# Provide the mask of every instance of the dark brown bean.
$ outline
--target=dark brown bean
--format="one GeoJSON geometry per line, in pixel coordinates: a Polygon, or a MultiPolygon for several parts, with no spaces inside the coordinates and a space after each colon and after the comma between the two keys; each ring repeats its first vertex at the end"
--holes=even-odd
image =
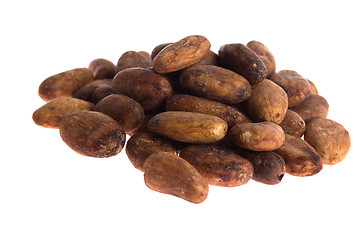
{"type": "Polygon", "coordinates": [[[237,73],[241,75],[247,79],[251,85],[257,84],[264,80],[267,74],[267,70],[265,65],[258,55],[252,50],[248,47],[240,43],[236,44],[228,44],[221,46],[219,51],[220,65],[237,73]]]}

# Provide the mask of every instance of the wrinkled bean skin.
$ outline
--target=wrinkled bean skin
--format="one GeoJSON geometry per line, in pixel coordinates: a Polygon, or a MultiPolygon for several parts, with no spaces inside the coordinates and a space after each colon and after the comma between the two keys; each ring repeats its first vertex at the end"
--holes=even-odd
{"type": "Polygon", "coordinates": [[[195,95],[203,97],[209,99],[219,101],[224,103],[233,104],[239,103],[249,98],[251,94],[251,87],[247,80],[242,76],[231,71],[227,69],[216,66],[210,65],[194,65],[182,71],[180,78],[180,86],[184,89],[188,90],[195,95]]]}
{"type": "Polygon", "coordinates": [[[176,149],[172,145],[170,140],[161,137],[154,134],[150,132],[139,132],[131,137],[127,142],[125,150],[128,157],[134,167],[142,171],[144,171],[143,165],[147,157],[154,153],[159,152],[167,152],[172,153],[176,155],[176,149]]]}
{"type": "Polygon", "coordinates": [[[227,44],[220,47],[219,53],[220,65],[225,68],[229,69],[241,75],[247,79],[251,85],[253,85],[262,82],[265,78],[267,74],[267,70],[265,65],[258,55],[252,50],[248,47],[240,43],[236,44],[227,44]]]}
{"type": "Polygon", "coordinates": [[[287,94],[288,98],[288,106],[291,107],[295,106],[299,104],[308,97],[308,96],[311,92],[311,87],[308,80],[296,72],[291,70],[283,70],[273,74],[270,79],[278,85],[284,89],[287,94]]]}
{"type": "Polygon", "coordinates": [[[314,175],[318,173],[322,170],[323,166],[321,159],[319,155],[313,147],[305,141],[297,137],[286,134],[285,140],[283,145],[279,148],[274,151],[277,154],[281,156],[284,160],[286,164],[286,172],[292,175],[297,176],[310,176],[314,175]]]}
{"type": "Polygon", "coordinates": [[[100,58],[93,60],[89,65],[88,67],[93,73],[94,80],[103,79],[112,79],[115,75],[115,66],[111,61],[101,58],[100,58]]]}
{"type": "Polygon", "coordinates": [[[277,124],[281,123],[285,117],[288,106],[288,100],[287,95],[283,89],[276,84],[269,80],[265,78],[261,83],[252,86],[252,94],[245,102],[241,103],[242,107],[245,109],[246,113],[253,121],[257,122],[268,121],[273,122],[277,124]]]}
{"type": "Polygon", "coordinates": [[[268,78],[272,76],[276,69],[276,64],[275,59],[273,55],[269,49],[263,44],[261,42],[255,41],[254,40],[247,43],[247,47],[248,47],[254,51],[260,58],[265,65],[267,70],[267,74],[266,77],[268,78]]]}
{"type": "Polygon", "coordinates": [[[235,108],[225,104],[216,101],[210,100],[203,98],[190,95],[182,94],[176,94],[169,97],[166,102],[166,111],[177,111],[196,112],[216,116],[222,119],[227,122],[228,126],[231,127],[239,123],[246,122],[251,122],[247,116],[235,108]]]}
{"type": "Polygon", "coordinates": [[[148,126],[149,130],[155,133],[177,141],[189,143],[195,143],[199,144],[206,143],[211,143],[216,142],[222,139],[226,135],[228,128],[227,123],[223,120],[215,116],[198,113],[191,112],[173,111],[166,111],[168,112],[163,112],[156,115],[148,122],[148,126]]]}
{"type": "Polygon", "coordinates": [[[270,185],[274,185],[280,183],[284,176],[286,171],[285,162],[280,156],[275,153],[271,151],[263,151],[259,152],[242,149],[239,149],[238,152],[239,154],[252,163],[254,170],[253,178],[252,179],[258,182],[270,185]]]}
{"type": "Polygon", "coordinates": [[[95,105],[94,111],[96,111],[104,113],[116,120],[123,127],[126,134],[130,133],[139,127],[142,123],[144,119],[144,111],[141,105],[133,99],[121,94],[111,94],[103,99],[95,105]]]}
{"type": "Polygon", "coordinates": [[[171,153],[161,152],[157,152],[149,156],[144,163],[144,176],[145,184],[152,190],[171,195],[181,198],[192,203],[196,203],[197,204],[203,202],[207,197],[209,188],[207,182],[197,170],[189,163],[185,160],[171,153]]]}
{"type": "Polygon", "coordinates": [[[347,130],[340,124],[332,120],[328,119],[319,118],[315,118],[307,124],[306,130],[304,138],[310,145],[314,147],[319,154],[323,163],[329,165],[334,165],[342,161],[346,156],[350,149],[351,145],[351,141],[350,136],[347,130]]]}
{"type": "Polygon", "coordinates": [[[314,118],[324,118],[328,117],[329,105],[326,99],[321,96],[317,94],[310,94],[305,100],[296,106],[289,108],[295,112],[307,123],[314,118]]]}
{"type": "Polygon", "coordinates": [[[197,35],[191,35],[180,40],[165,47],[154,57],[153,62],[153,67],[155,71],[161,74],[177,71],[185,68],[200,61],[209,51],[211,46],[209,40],[203,36],[197,35]]]}
{"type": "Polygon", "coordinates": [[[122,94],[132,98],[135,100],[143,107],[145,112],[156,110],[158,108],[162,107],[165,103],[166,98],[172,94],[172,87],[168,80],[163,76],[152,71],[152,70],[141,68],[129,68],[121,71],[114,77],[112,87],[116,93],[122,94]]]}
{"type": "Polygon", "coordinates": [[[91,70],[87,68],[78,68],[70,70],[48,77],[40,84],[38,93],[41,98],[45,101],[49,101],[57,97],[71,97],[79,89],[89,83],[93,81],[93,74],[91,70]]]}
{"type": "Polygon", "coordinates": [[[60,124],[60,134],[64,142],[71,148],[78,153],[87,156],[101,158],[115,156],[120,152],[124,146],[126,137],[123,128],[113,119],[107,115],[99,112],[82,110],[80,111],[72,112],[63,118],[60,124]]]}
{"type": "Polygon", "coordinates": [[[303,119],[295,112],[289,109],[288,109],[286,113],[285,117],[281,123],[279,125],[284,131],[285,133],[301,138],[303,135],[306,129],[306,125],[303,119]]]}
{"type": "Polygon", "coordinates": [[[231,187],[240,186],[245,184],[252,178],[253,174],[253,167],[251,163],[247,160],[240,156],[235,154],[228,153],[220,148],[210,145],[191,145],[181,150],[180,156],[194,166],[207,181],[211,185],[219,186],[224,187],[231,187]]]}
{"type": "Polygon", "coordinates": [[[60,97],[53,99],[48,102],[33,113],[33,119],[36,124],[45,127],[50,128],[54,128],[58,129],[61,121],[66,115],[72,112],[80,110],[91,110],[94,108],[94,104],[86,101],[74,98],[68,97],[60,97]]]}
{"type": "Polygon", "coordinates": [[[242,148],[251,150],[256,151],[271,151],[281,147],[285,139],[285,135],[281,127],[274,123],[270,122],[262,122],[260,123],[241,123],[234,126],[230,129],[229,134],[230,137],[235,144],[242,148]]]}

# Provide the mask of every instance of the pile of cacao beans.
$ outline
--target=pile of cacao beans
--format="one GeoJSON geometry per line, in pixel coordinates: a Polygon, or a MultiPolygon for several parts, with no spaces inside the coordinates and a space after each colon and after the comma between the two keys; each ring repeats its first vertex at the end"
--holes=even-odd
{"type": "Polygon", "coordinates": [[[49,77],[40,83],[38,95],[47,102],[33,113],[33,122],[43,127],[59,129],[61,138],[71,149],[84,156],[100,158],[116,156],[123,148],[134,167],[144,172],[145,183],[150,189],[179,197],[193,203],[201,203],[207,198],[209,186],[234,187],[243,185],[252,179],[261,183],[272,185],[280,183],[285,173],[296,176],[311,176],[320,172],[324,164],[331,165],[337,164],[346,157],[351,145],[349,133],[341,124],[327,118],[329,106],[325,98],[319,95],[315,84],[295,71],[291,70],[276,71],[275,57],[262,42],[251,41],[245,45],[239,43],[222,45],[217,53],[213,52],[209,41],[205,36],[191,35],[175,42],[160,44],[149,53],[144,51],[129,51],[122,54],[116,65],[111,61],[100,58],[91,61],[88,67],[69,70],[49,77]]]}

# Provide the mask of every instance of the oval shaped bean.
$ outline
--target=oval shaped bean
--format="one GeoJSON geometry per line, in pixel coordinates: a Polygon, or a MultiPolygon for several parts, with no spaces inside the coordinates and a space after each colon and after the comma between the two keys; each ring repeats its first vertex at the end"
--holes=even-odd
{"type": "Polygon", "coordinates": [[[275,73],[276,68],[276,64],[275,59],[273,55],[269,49],[266,46],[260,42],[254,40],[247,43],[247,47],[248,47],[254,51],[260,58],[265,65],[267,70],[267,74],[266,77],[271,77],[273,73],[275,73]]]}
{"type": "Polygon", "coordinates": [[[166,111],[177,111],[196,112],[216,116],[222,119],[227,122],[228,126],[231,127],[239,123],[246,122],[251,122],[248,117],[237,109],[228,105],[215,101],[203,98],[190,95],[182,94],[175,94],[171,96],[166,100],[166,111]]]}
{"type": "Polygon", "coordinates": [[[281,127],[274,123],[270,122],[262,122],[260,123],[241,123],[236,125],[229,130],[229,135],[234,143],[240,147],[243,148],[255,151],[271,151],[281,147],[285,139],[285,135],[281,127]]]}
{"type": "Polygon", "coordinates": [[[265,65],[258,55],[252,50],[248,47],[240,43],[235,44],[227,44],[220,47],[219,53],[220,65],[225,68],[229,69],[241,75],[247,79],[251,85],[253,85],[262,82],[265,78],[267,74],[267,70],[265,65]]]}
{"type": "Polygon", "coordinates": [[[156,109],[162,107],[165,103],[166,98],[172,94],[172,87],[168,80],[163,76],[152,71],[152,70],[141,68],[129,68],[121,71],[114,77],[112,87],[117,93],[125,95],[134,99],[143,107],[145,112],[148,112],[156,109]]]}
{"type": "Polygon", "coordinates": [[[60,134],[64,142],[72,149],[80,154],[87,156],[100,158],[114,156],[121,151],[125,143],[125,134],[123,128],[113,119],[107,115],[99,112],[82,110],[80,111],[72,112],[64,117],[60,124],[60,134]]]}
{"type": "Polygon", "coordinates": [[[164,48],[154,57],[153,62],[153,67],[155,71],[162,74],[172,72],[183,69],[199,61],[209,52],[210,48],[210,43],[206,37],[198,35],[191,35],[171,44],[164,48]]]}
{"type": "Polygon", "coordinates": [[[180,78],[180,83],[181,87],[192,92],[193,94],[209,99],[231,104],[239,103],[245,100],[250,97],[251,93],[251,87],[247,80],[242,76],[231,71],[217,66],[209,65],[194,65],[182,71],[180,78]]]}
{"type": "Polygon", "coordinates": [[[252,93],[250,97],[246,101],[241,104],[245,108],[246,113],[252,120],[256,122],[269,121],[278,124],[284,119],[288,106],[288,100],[287,95],[283,89],[276,84],[269,80],[265,78],[261,83],[252,86],[252,93]]]}
{"type": "Polygon", "coordinates": [[[207,197],[209,188],[207,182],[193,166],[185,160],[171,153],[162,152],[158,152],[150,155],[146,160],[144,164],[144,176],[145,184],[151,189],[163,193],[173,195],[193,203],[202,203],[207,197]]]}
{"type": "Polygon", "coordinates": [[[70,70],[60,73],[56,74],[47,78],[40,84],[38,93],[41,98],[45,101],[49,101],[57,97],[71,97],[79,89],[89,83],[93,81],[93,74],[91,70],[87,68],[78,68],[70,70]]]}
{"type": "Polygon", "coordinates": [[[82,110],[91,110],[94,108],[94,104],[86,101],[74,98],[68,97],[59,97],[54,99],[53,99],[48,102],[33,113],[33,121],[38,125],[49,128],[59,128],[60,123],[63,118],[68,114],[75,111],[82,110]]]}
{"type": "Polygon", "coordinates": [[[220,140],[226,135],[228,127],[226,122],[218,117],[204,114],[200,113],[189,112],[175,111],[166,111],[168,112],[163,112],[156,115],[148,122],[148,126],[149,130],[153,132],[164,136],[171,139],[182,142],[193,143],[209,143],[216,142],[220,140]]]}
{"type": "Polygon", "coordinates": [[[253,166],[249,161],[238,155],[229,153],[225,151],[220,148],[210,145],[191,145],[186,147],[181,151],[180,156],[194,166],[207,181],[211,185],[226,187],[233,187],[243,185],[247,183],[252,178],[253,174],[253,166]]]}
{"type": "Polygon", "coordinates": [[[242,149],[239,149],[238,153],[252,163],[254,170],[253,176],[252,180],[266,184],[271,185],[279,184],[283,178],[286,172],[285,161],[277,154],[271,151],[263,151],[259,152],[242,149]]]}
{"type": "Polygon", "coordinates": [[[310,176],[314,175],[318,173],[322,170],[323,166],[322,162],[319,155],[313,147],[305,141],[297,137],[292,136],[287,134],[286,135],[284,143],[281,147],[274,151],[283,158],[286,164],[286,172],[292,175],[297,176],[310,176]]]}
{"type": "Polygon", "coordinates": [[[315,118],[307,124],[306,130],[304,138],[306,142],[313,146],[320,156],[323,164],[332,165],[336,164],[343,160],[346,156],[350,149],[351,145],[351,141],[350,136],[347,130],[340,124],[335,121],[328,119],[319,118],[315,118]]]}

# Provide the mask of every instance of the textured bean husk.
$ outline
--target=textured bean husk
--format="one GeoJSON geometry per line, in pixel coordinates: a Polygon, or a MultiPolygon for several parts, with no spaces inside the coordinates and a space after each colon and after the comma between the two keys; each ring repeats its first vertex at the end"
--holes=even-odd
{"type": "Polygon", "coordinates": [[[245,184],[252,178],[253,174],[253,166],[249,161],[238,155],[230,153],[220,148],[213,145],[190,145],[185,148],[181,151],[180,156],[186,160],[195,167],[206,180],[207,180],[208,184],[217,186],[226,187],[231,187],[240,186],[245,184]]]}
{"type": "Polygon", "coordinates": [[[96,80],[89,83],[77,90],[73,95],[74,98],[76,98],[91,102],[93,102],[92,96],[95,90],[100,87],[104,86],[108,86],[112,84],[112,79],[103,79],[99,80],[96,80]]]}
{"type": "Polygon", "coordinates": [[[139,132],[131,137],[127,142],[125,150],[128,157],[134,167],[144,172],[143,166],[146,159],[152,154],[158,152],[168,152],[173,154],[177,154],[176,150],[171,143],[171,141],[155,134],[150,132],[139,132]]]}
{"type": "Polygon", "coordinates": [[[142,123],[144,119],[144,111],[141,105],[133,99],[121,94],[113,94],[104,98],[98,103],[95,106],[94,111],[96,111],[104,113],[111,117],[120,123],[124,130],[126,134],[132,132],[139,127],[142,123]]]}
{"type": "Polygon", "coordinates": [[[190,112],[174,111],[167,111],[156,115],[148,122],[148,126],[149,130],[153,132],[174,140],[181,142],[203,144],[216,142],[220,140],[226,135],[228,127],[226,122],[220,118],[215,116],[199,113],[190,112]]]}
{"type": "Polygon", "coordinates": [[[269,121],[273,122],[277,124],[281,123],[285,117],[288,106],[288,100],[286,92],[280,87],[278,85],[267,79],[258,84],[252,86],[252,93],[250,97],[240,105],[245,109],[246,113],[252,120],[256,122],[269,121]]]}
{"type": "Polygon", "coordinates": [[[303,135],[306,129],[306,125],[304,121],[301,117],[300,115],[299,115],[295,112],[289,109],[288,109],[286,113],[286,115],[282,122],[278,125],[284,130],[285,133],[301,138],[303,135]]]}
{"type": "Polygon", "coordinates": [[[265,65],[267,70],[267,74],[266,76],[267,78],[271,77],[273,73],[275,73],[276,68],[276,64],[275,59],[272,53],[263,43],[254,40],[247,43],[247,47],[248,47],[254,51],[260,58],[265,65]]]}
{"type": "Polygon", "coordinates": [[[274,151],[277,154],[281,156],[284,160],[286,164],[286,172],[292,175],[297,176],[310,176],[314,175],[318,173],[322,170],[323,166],[321,159],[319,155],[313,147],[305,141],[297,137],[286,134],[286,137],[283,145],[279,148],[274,151]]]}
{"type": "Polygon", "coordinates": [[[227,44],[220,47],[219,52],[220,65],[225,68],[229,69],[241,75],[247,79],[251,85],[253,85],[262,82],[265,78],[267,74],[267,70],[265,65],[262,60],[253,50],[246,46],[240,43],[234,44],[227,44]]]}
{"type": "Polygon", "coordinates": [[[154,57],[153,62],[153,67],[155,71],[162,74],[172,72],[183,69],[196,63],[200,61],[209,51],[211,45],[207,38],[203,36],[197,35],[192,35],[184,38],[174,43],[170,44],[164,48],[154,57]]]}
{"type": "Polygon", "coordinates": [[[306,130],[304,138],[319,154],[323,163],[323,164],[332,165],[336,164],[343,160],[349,152],[351,145],[351,141],[350,136],[347,130],[340,124],[335,121],[329,119],[315,118],[307,124],[306,130]]]}
{"type": "Polygon", "coordinates": [[[227,69],[216,66],[210,65],[194,65],[182,71],[180,78],[180,83],[181,87],[191,92],[196,95],[209,99],[219,101],[224,103],[233,104],[239,103],[249,98],[251,94],[251,87],[248,81],[242,76],[234,72],[227,69]]]}
{"type": "Polygon", "coordinates": [[[34,112],[32,117],[34,122],[38,125],[49,128],[59,128],[60,123],[63,118],[68,114],[75,111],[82,110],[91,110],[94,108],[94,104],[86,101],[74,98],[68,97],[60,97],[53,99],[48,102],[34,112]]]}
{"type": "Polygon", "coordinates": [[[137,101],[143,107],[145,112],[153,111],[165,105],[165,101],[172,93],[172,87],[167,78],[148,69],[140,68],[129,68],[121,71],[114,77],[112,87],[117,93],[125,95],[130,97],[137,101]]]}
{"type": "Polygon", "coordinates": [[[63,118],[60,124],[60,134],[64,142],[71,148],[78,153],[86,156],[102,158],[114,156],[118,154],[122,149],[125,143],[126,136],[123,129],[120,124],[106,114],[90,111],[82,110],[80,111],[72,112],[63,118]]]}
{"type": "Polygon", "coordinates": [[[308,97],[311,92],[311,87],[308,80],[296,72],[291,70],[283,70],[273,74],[270,79],[278,85],[282,87],[285,91],[287,93],[288,99],[288,106],[291,107],[295,106],[299,104],[308,97]]]}
{"type": "Polygon", "coordinates": [[[144,51],[138,51],[140,52],[134,51],[128,51],[124,53],[123,53],[120,58],[119,58],[116,66],[115,67],[115,72],[117,73],[122,70],[129,68],[139,67],[142,68],[150,68],[152,65],[152,60],[150,54],[144,51]]]}
{"type": "Polygon", "coordinates": [[[193,203],[202,203],[207,197],[209,188],[207,182],[197,170],[189,163],[185,160],[171,153],[161,152],[157,152],[149,156],[144,163],[144,176],[145,184],[151,189],[163,193],[172,195],[193,203]]]}
{"type": "Polygon", "coordinates": [[[106,59],[100,58],[96,59],[95,59],[89,64],[88,68],[93,72],[93,76],[95,80],[100,79],[112,79],[115,75],[115,64],[110,61],[106,59]]]}
{"type": "Polygon", "coordinates": [[[196,112],[216,116],[222,119],[227,122],[228,126],[231,127],[239,123],[246,122],[251,122],[251,120],[243,113],[234,107],[215,101],[203,98],[190,95],[182,94],[176,94],[169,97],[166,102],[166,111],[177,111],[196,112]]]}
{"type": "Polygon", "coordinates": [[[252,179],[258,182],[266,184],[271,185],[279,184],[283,178],[286,171],[285,162],[279,155],[273,152],[269,151],[265,151],[259,152],[242,149],[239,149],[238,154],[239,154],[251,162],[253,166],[254,170],[253,177],[252,179]]]}
{"type": "Polygon", "coordinates": [[[41,98],[45,101],[49,101],[57,97],[71,97],[79,89],[89,83],[93,81],[93,74],[91,70],[87,68],[77,68],[71,70],[65,71],[49,77],[42,82],[39,87],[38,93],[41,98]]]}
{"type": "Polygon", "coordinates": [[[311,120],[315,118],[324,118],[328,117],[329,105],[326,99],[321,96],[317,94],[313,94],[311,93],[306,99],[296,106],[289,108],[298,114],[306,123],[306,124],[311,120]]]}
{"type": "Polygon", "coordinates": [[[242,148],[251,150],[256,151],[271,151],[281,147],[285,139],[285,134],[281,127],[274,123],[270,122],[262,122],[260,123],[241,123],[236,125],[231,128],[228,134],[232,140],[235,144],[242,148]]]}

